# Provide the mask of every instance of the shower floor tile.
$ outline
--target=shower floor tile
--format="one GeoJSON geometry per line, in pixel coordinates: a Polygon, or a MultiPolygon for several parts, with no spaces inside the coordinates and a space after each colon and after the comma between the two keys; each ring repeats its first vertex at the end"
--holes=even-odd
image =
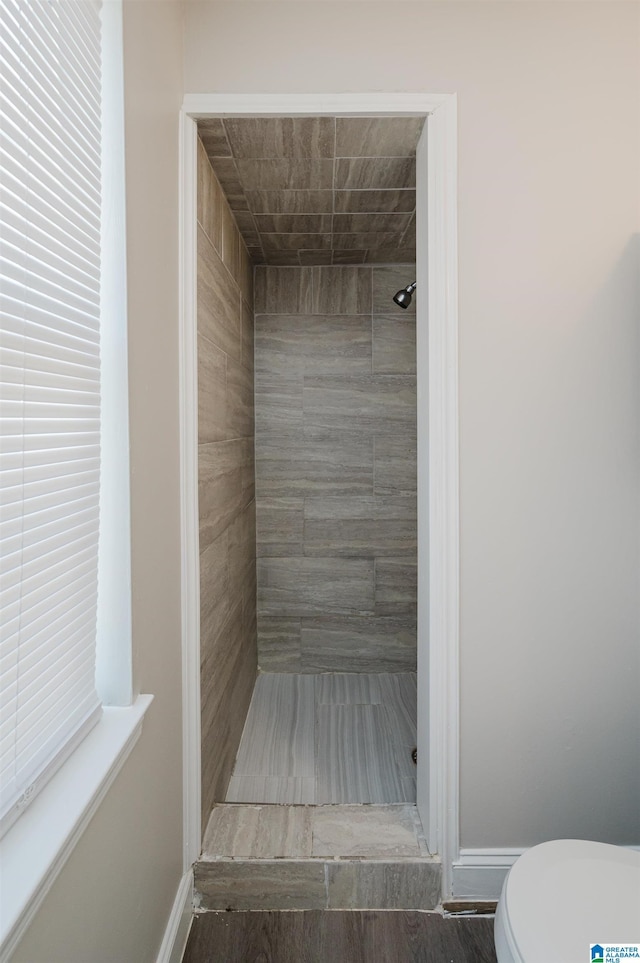
{"type": "Polygon", "coordinates": [[[315,677],[301,674],[271,673],[259,675],[256,682],[233,772],[233,776],[271,776],[305,778],[315,777],[315,677]]]}
{"type": "Polygon", "coordinates": [[[264,803],[292,805],[312,805],[316,803],[316,782],[315,777],[293,777],[237,775],[233,774],[231,778],[225,801],[231,803],[259,802],[264,803]]]}
{"type": "Polygon", "coordinates": [[[266,673],[258,677],[226,800],[233,803],[346,804],[415,803],[415,768],[410,757],[416,735],[416,690],[415,673],[326,673],[320,674],[266,673]]]}

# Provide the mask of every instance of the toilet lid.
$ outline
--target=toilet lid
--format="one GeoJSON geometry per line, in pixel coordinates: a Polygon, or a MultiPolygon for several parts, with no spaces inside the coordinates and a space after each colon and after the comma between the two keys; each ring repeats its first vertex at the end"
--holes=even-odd
{"type": "Polygon", "coordinates": [[[513,866],[506,880],[502,898],[505,927],[512,948],[524,963],[587,963],[590,959],[589,944],[607,944],[640,943],[640,853],[607,844],[574,840],[559,840],[538,845],[524,853],[513,866]]]}

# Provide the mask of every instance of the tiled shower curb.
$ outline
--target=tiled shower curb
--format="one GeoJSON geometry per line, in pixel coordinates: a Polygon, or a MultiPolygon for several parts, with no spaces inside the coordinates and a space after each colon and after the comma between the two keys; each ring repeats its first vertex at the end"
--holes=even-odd
{"type": "Polygon", "coordinates": [[[224,858],[195,864],[195,911],[226,910],[383,909],[432,910],[439,904],[441,884],[441,863],[433,857],[421,857],[416,859],[383,860],[366,858],[354,859],[236,859],[224,858]]]}
{"type": "Polygon", "coordinates": [[[195,912],[227,910],[381,909],[432,910],[439,904],[441,889],[441,860],[428,854],[414,805],[360,806],[288,806],[247,804],[215,806],[206,832],[203,855],[195,866],[195,912]]]}

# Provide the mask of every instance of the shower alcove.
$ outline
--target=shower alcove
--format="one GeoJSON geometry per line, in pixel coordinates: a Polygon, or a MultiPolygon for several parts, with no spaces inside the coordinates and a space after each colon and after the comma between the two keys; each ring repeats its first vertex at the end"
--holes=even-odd
{"type": "Polygon", "coordinates": [[[195,870],[201,908],[354,907],[430,908],[440,895],[440,863],[429,855],[415,803],[417,556],[416,427],[416,301],[405,311],[393,303],[393,295],[415,279],[416,150],[425,116],[241,117],[208,118],[197,123],[197,333],[202,857],[195,870]],[[254,893],[247,879],[260,880],[254,893]]]}

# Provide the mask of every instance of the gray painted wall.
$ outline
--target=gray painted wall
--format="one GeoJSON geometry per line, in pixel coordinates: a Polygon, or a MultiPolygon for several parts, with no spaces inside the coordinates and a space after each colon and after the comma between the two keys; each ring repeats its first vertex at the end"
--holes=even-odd
{"type": "Polygon", "coordinates": [[[300,672],[343,671],[402,671],[416,668],[416,399],[415,302],[407,312],[392,304],[393,293],[414,279],[414,264],[392,266],[256,267],[256,368],[255,373],[259,660],[262,670],[300,672]]]}

